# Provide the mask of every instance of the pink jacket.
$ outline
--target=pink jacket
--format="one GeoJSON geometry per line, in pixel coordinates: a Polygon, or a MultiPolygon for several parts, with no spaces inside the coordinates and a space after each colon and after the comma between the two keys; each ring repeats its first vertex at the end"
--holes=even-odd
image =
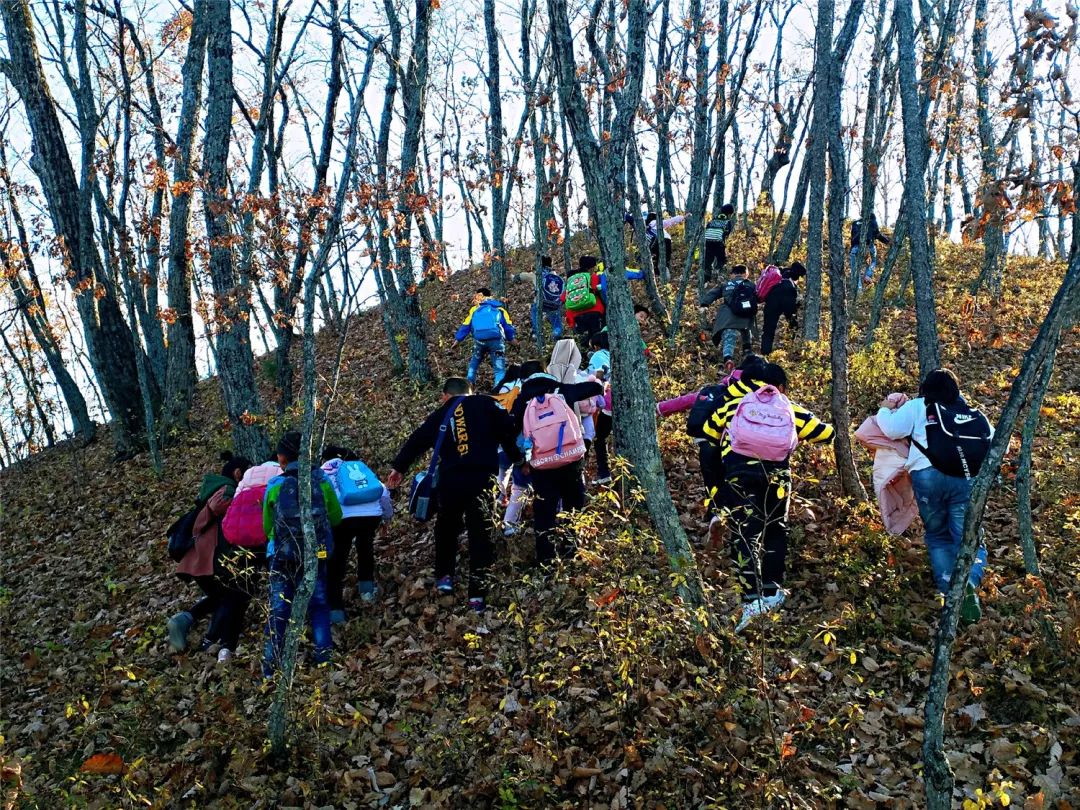
{"type": "Polygon", "coordinates": [[[659,415],[665,417],[691,409],[699,396],[699,392],[695,391],[678,397],[657,403],[657,411],[659,415]]]}
{"type": "Polygon", "coordinates": [[[873,481],[884,525],[888,533],[895,535],[902,534],[911,524],[919,513],[910,476],[905,467],[909,451],[909,442],[905,440],[894,440],[889,438],[879,429],[875,416],[870,416],[863,422],[855,433],[856,439],[874,454],[873,481]]]}
{"type": "Polygon", "coordinates": [[[268,461],[268,462],[250,467],[244,474],[236,489],[236,494],[249,488],[260,486],[266,487],[271,479],[281,474],[281,466],[275,461],[268,461]]]}

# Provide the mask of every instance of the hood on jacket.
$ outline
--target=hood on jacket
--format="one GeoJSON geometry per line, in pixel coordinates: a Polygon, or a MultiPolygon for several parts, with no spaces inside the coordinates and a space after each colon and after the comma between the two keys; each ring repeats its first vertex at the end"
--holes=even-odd
{"type": "Polygon", "coordinates": [[[236,488],[236,492],[240,492],[248,489],[267,485],[272,478],[280,474],[281,468],[278,462],[274,461],[267,461],[262,464],[251,467],[247,470],[239,484],[236,488]]]}
{"type": "Polygon", "coordinates": [[[204,475],[199,491],[198,498],[199,502],[206,502],[216,492],[224,486],[230,498],[234,493],[237,485],[237,483],[234,479],[215,473],[204,475]]]}
{"type": "Polygon", "coordinates": [[[577,381],[577,372],[580,367],[582,359],[581,353],[575,341],[569,338],[564,338],[555,343],[547,370],[548,374],[563,383],[573,383],[577,381]]]}

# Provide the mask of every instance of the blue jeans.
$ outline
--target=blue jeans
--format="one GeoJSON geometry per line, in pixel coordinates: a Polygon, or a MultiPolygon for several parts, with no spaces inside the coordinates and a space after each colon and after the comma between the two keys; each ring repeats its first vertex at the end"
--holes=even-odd
{"type": "Polygon", "coordinates": [[[481,362],[487,354],[491,354],[494,373],[494,384],[498,384],[506,372],[505,343],[502,338],[485,340],[474,340],[473,353],[468,366],[467,379],[471,384],[475,384],[481,362]]]}
{"type": "MultiPolygon", "coordinates": [[[[265,632],[263,672],[267,677],[278,668],[283,648],[286,628],[292,612],[292,601],[303,576],[303,565],[299,563],[286,563],[275,558],[271,558],[269,574],[269,614],[265,632]]],[[[319,663],[328,662],[333,646],[331,634],[330,610],[327,597],[327,570],[325,562],[320,562],[313,593],[308,608],[308,617],[311,621],[315,660],[319,663]]]]}
{"type": "MultiPolygon", "coordinates": [[[[935,584],[938,590],[943,593],[948,591],[962,540],[965,514],[971,491],[971,480],[947,475],[931,467],[927,469],[912,471],[911,476],[920,514],[925,530],[925,540],[935,584]]],[[[981,581],[986,563],[987,555],[985,545],[980,543],[969,577],[969,583],[976,588],[981,581]]]]}
{"type": "Polygon", "coordinates": [[[745,329],[725,329],[721,331],[719,342],[722,355],[725,360],[734,358],[738,339],[741,335],[744,354],[751,352],[753,347],[753,337],[751,328],[745,329]]]}
{"type": "MultiPolygon", "coordinates": [[[[561,309],[554,309],[542,308],[543,317],[551,326],[554,339],[558,339],[562,336],[563,330],[563,325],[561,309]]],[[[531,315],[532,333],[534,337],[538,336],[541,331],[541,323],[539,309],[535,300],[531,306],[531,315]]]]}
{"type": "Polygon", "coordinates": [[[849,253],[849,260],[851,271],[851,282],[856,285],[858,292],[862,290],[864,279],[868,283],[872,281],[877,259],[876,246],[872,240],[868,246],[870,257],[870,264],[863,270],[862,266],[860,246],[856,244],[851,247],[849,253]]]}

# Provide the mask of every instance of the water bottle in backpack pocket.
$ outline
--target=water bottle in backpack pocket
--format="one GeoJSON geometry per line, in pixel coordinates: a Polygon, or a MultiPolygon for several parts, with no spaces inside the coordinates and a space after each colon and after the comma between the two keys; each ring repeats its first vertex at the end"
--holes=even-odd
{"type": "Polygon", "coordinates": [[[761,388],[746,394],[739,403],[727,429],[732,451],[744,456],[765,461],[780,462],[785,461],[797,445],[798,437],[796,432],[794,411],[788,398],[772,385],[766,385],[761,388]]]}
{"type": "Polygon", "coordinates": [[[531,443],[530,465],[536,469],[553,469],[568,465],[584,457],[586,450],[580,421],[572,408],[568,405],[563,397],[557,394],[549,394],[531,399],[525,409],[523,421],[523,434],[531,443]]]}

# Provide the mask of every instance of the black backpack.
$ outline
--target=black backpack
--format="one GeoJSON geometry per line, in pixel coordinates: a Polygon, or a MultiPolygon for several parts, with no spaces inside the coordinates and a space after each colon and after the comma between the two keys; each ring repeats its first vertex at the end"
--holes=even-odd
{"type": "Polygon", "coordinates": [[[194,529],[195,521],[206,503],[197,501],[195,507],[177,518],[169,527],[165,533],[168,541],[167,552],[170,558],[177,562],[181,561],[195,545],[194,529]]]}
{"type": "Polygon", "coordinates": [[[707,438],[704,432],[704,426],[715,411],[722,400],[725,386],[718,384],[703,387],[688,414],[686,429],[688,435],[693,438],[703,439],[707,438]]]}
{"type": "Polygon", "coordinates": [[[747,280],[741,280],[730,293],[725,302],[728,307],[738,318],[753,318],[757,311],[757,298],[755,286],[747,280]]]}
{"type": "Polygon", "coordinates": [[[933,467],[946,475],[970,479],[977,475],[989,451],[992,434],[992,429],[986,416],[980,411],[967,405],[963,399],[959,399],[950,406],[930,402],[926,406],[927,442],[925,447],[912,439],[912,443],[927,457],[933,467]]]}

